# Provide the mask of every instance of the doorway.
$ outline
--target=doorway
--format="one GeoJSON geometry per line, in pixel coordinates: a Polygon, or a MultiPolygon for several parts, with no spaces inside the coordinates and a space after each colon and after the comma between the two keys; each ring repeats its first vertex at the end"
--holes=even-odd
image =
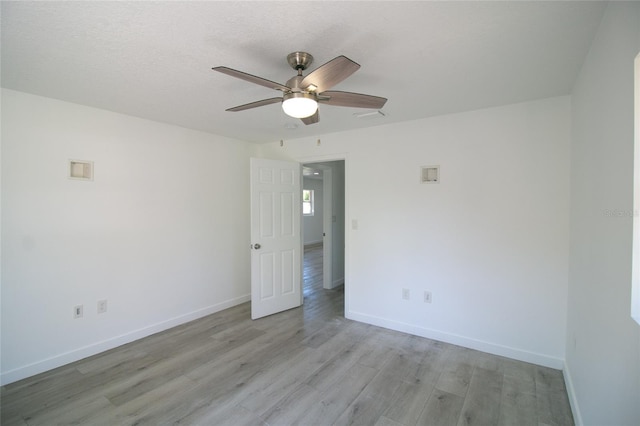
{"type": "Polygon", "coordinates": [[[345,160],[308,163],[303,164],[303,216],[302,221],[304,249],[303,260],[303,291],[306,303],[308,298],[313,300],[319,292],[334,291],[344,292],[345,274],[345,160]]]}

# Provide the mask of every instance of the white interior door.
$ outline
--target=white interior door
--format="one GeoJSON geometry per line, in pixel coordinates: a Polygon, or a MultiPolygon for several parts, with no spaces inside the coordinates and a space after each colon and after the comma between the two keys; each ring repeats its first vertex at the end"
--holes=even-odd
{"type": "Polygon", "coordinates": [[[299,163],[255,158],[251,158],[251,300],[252,320],[300,306],[302,302],[301,274],[302,254],[301,215],[301,168],[299,163]]]}

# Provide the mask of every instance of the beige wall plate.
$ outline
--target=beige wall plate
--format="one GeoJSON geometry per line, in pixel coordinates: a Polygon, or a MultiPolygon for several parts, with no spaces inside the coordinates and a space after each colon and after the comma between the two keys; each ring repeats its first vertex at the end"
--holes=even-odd
{"type": "Polygon", "coordinates": [[[86,180],[93,180],[93,162],[89,161],[77,160],[69,160],[69,179],[86,180]]]}
{"type": "Polygon", "coordinates": [[[436,184],[440,182],[440,171],[439,173],[440,166],[434,165],[436,166],[421,166],[421,173],[420,180],[421,178],[421,183],[436,184]]]}

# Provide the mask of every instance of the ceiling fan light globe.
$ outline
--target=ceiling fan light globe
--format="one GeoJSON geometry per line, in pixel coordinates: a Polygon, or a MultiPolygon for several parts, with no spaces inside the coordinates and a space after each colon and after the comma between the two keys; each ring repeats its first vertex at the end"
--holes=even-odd
{"type": "Polygon", "coordinates": [[[288,115],[295,118],[305,118],[314,115],[318,107],[317,102],[312,95],[301,93],[293,93],[286,96],[282,103],[283,111],[288,115]]]}

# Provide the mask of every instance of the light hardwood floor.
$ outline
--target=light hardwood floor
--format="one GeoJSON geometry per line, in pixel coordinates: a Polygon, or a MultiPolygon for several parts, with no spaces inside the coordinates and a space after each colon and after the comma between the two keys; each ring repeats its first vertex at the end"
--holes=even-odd
{"type": "Polygon", "coordinates": [[[255,321],[250,320],[250,304],[246,303],[55,370],[1,387],[1,425],[157,425],[174,424],[197,425],[343,425],[350,424],[395,426],[400,425],[572,425],[573,421],[561,372],[460,347],[347,320],[343,316],[344,287],[328,291],[322,288],[321,245],[305,250],[305,306],[255,321]]]}

